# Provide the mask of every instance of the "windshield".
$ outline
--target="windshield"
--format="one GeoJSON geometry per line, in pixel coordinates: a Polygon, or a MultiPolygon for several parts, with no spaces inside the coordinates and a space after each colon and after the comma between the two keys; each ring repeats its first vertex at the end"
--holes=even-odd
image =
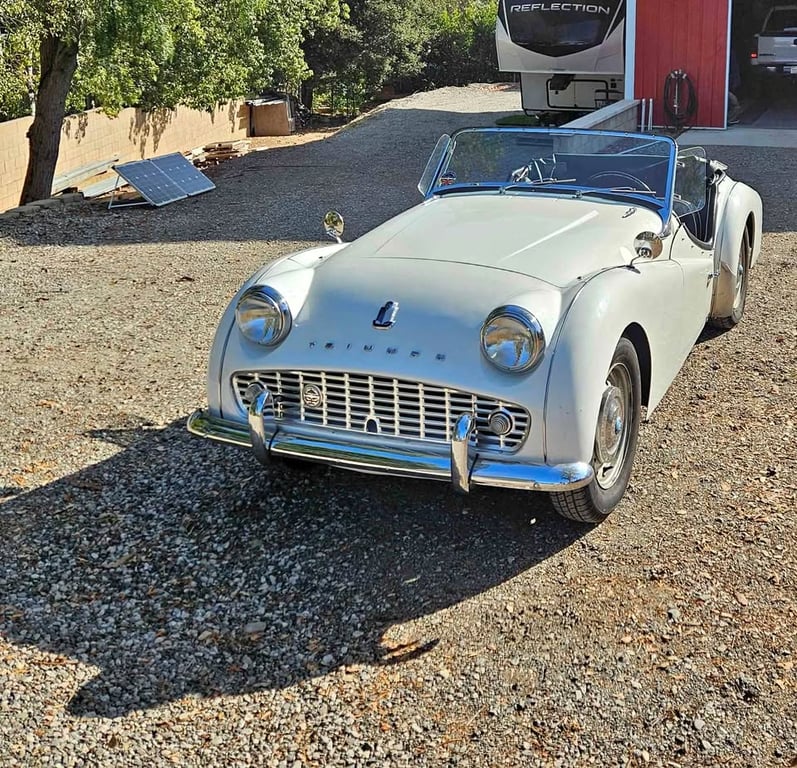
{"type": "Polygon", "coordinates": [[[637,201],[660,212],[664,222],[670,217],[676,146],[672,139],[638,134],[560,129],[484,128],[459,131],[451,138],[429,188],[429,195],[485,188],[502,192],[558,192],[637,201]]]}

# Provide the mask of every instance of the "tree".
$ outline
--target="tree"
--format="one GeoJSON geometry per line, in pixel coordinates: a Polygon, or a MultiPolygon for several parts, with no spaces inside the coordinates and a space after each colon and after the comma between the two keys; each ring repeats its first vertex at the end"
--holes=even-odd
{"type": "Polygon", "coordinates": [[[435,29],[424,62],[423,78],[427,87],[438,87],[446,85],[461,85],[474,82],[492,82],[501,78],[498,68],[495,44],[495,30],[498,4],[493,0],[461,0],[450,4],[442,9],[436,18],[435,29]]]}
{"type": "Polygon", "coordinates": [[[98,79],[107,93],[115,93],[121,98],[136,90],[133,74],[147,65],[154,68],[167,56],[176,38],[178,20],[190,19],[192,0],[154,0],[150,2],[135,0],[16,0],[12,9],[14,27],[35,43],[38,53],[38,82],[36,91],[34,119],[28,132],[29,160],[21,198],[22,204],[49,196],[58,156],[61,128],[81,52],[85,50],[87,60],[107,54],[109,65],[113,66],[118,48],[143,52],[135,58],[126,78],[121,76],[98,79]],[[128,88],[119,88],[123,82],[128,88]]]}
{"type": "Polygon", "coordinates": [[[305,57],[313,75],[303,87],[303,102],[312,109],[312,90],[323,80],[333,77],[368,94],[377,89],[388,79],[405,77],[417,74],[423,67],[422,56],[430,38],[434,14],[429,12],[430,4],[424,0],[347,0],[348,13],[335,28],[321,30],[309,36],[303,46],[305,57]]]}
{"type": "MultiPolygon", "coordinates": [[[[67,109],[82,110],[89,101],[113,112],[127,105],[172,107],[181,104],[202,108],[264,88],[274,77],[299,79],[309,74],[301,52],[300,42],[310,28],[326,29],[336,24],[341,12],[341,0],[4,0],[0,28],[14,31],[15,49],[24,48],[19,39],[36,51],[36,108],[29,134],[29,162],[21,199],[23,203],[49,196],[57,162],[62,122],[67,109]]],[[[19,82],[19,75],[12,76],[4,59],[0,84],[19,82]]]]}

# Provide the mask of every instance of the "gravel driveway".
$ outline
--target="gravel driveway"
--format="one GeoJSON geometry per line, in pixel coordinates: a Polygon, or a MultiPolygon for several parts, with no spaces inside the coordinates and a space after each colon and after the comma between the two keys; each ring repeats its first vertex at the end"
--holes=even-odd
{"type": "Polygon", "coordinates": [[[659,765],[794,766],[797,762],[797,475],[795,441],[797,414],[797,247],[792,202],[797,196],[797,157],[782,150],[716,148],[736,177],[756,185],[765,199],[765,240],[743,323],[731,333],[701,339],[661,407],[644,427],[630,492],[608,523],[593,529],[568,525],[531,494],[481,490],[462,500],[441,484],[379,479],[322,469],[308,474],[277,466],[264,472],[249,454],[187,436],[184,417],[203,400],[206,357],[220,312],[254,267],[318,239],[322,214],[333,205],[345,213],[348,236],[356,236],[419,199],[413,188],[438,134],[466,124],[487,124],[518,105],[518,92],[474,86],[422,94],[397,102],[325,141],[251,154],[214,170],[217,191],[157,210],[84,207],[0,224],[0,765],[38,765],[499,766],[659,765]]]}

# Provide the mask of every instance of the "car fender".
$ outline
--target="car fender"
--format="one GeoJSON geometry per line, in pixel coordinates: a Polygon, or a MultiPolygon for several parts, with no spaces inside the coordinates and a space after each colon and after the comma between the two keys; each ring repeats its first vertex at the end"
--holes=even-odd
{"type": "Polygon", "coordinates": [[[346,244],[336,244],[316,247],[289,254],[263,266],[247,279],[229,302],[217,327],[210,353],[207,376],[209,411],[215,416],[222,416],[222,404],[221,382],[223,361],[228,339],[235,322],[235,310],[240,297],[248,288],[269,278],[299,270],[311,268],[343,248],[346,244]]]}
{"type": "Polygon", "coordinates": [[[761,251],[762,217],[762,202],[757,192],[741,182],[732,182],[722,211],[716,241],[715,264],[715,280],[710,313],[710,317],[728,317],[732,312],[735,299],[737,274],[739,263],[739,247],[750,216],[752,215],[752,247],[750,267],[755,266],[761,251]]]}
{"type": "Polygon", "coordinates": [[[639,351],[641,362],[650,359],[649,395],[647,399],[648,414],[656,406],[681,366],[689,348],[680,337],[678,324],[672,322],[672,313],[682,311],[683,272],[676,262],[663,257],[654,261],[637,262],[634,267],[611,269],[592,278],[578,294],[561,322],[548,377],[545,405],[545,453],[548,464],[591,460],[599,408],[611,359],[620,338],[631,329],[636,341],[647,345],[648,349],[639,351]]]}

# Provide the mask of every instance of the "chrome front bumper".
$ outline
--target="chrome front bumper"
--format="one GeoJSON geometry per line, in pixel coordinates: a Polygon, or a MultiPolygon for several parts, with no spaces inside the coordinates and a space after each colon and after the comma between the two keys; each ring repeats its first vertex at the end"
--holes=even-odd
{"type": "Polygon", "coordinates": [[[472,413],[463,413],[457,419],[452,440],[447,449],[444,444],[437,450],[428,444],[403,441],[394,446],[376,442],[377,436],[364,434],[360,440],[357,435],[330,431],[329,436],[319,436],[317,429],[297,428],[284,429],[281,422],[272,417],[272,396],[266,388],[251,402],[247,425],[215,417],[199,409],[188,418],[187,429],[193,434],[215,440],[251,448],[261,463],[267,463],[271,454],[324,463],[360,472],[450,481],[457,491],[467,492],[473,484],[513,489],[558,492],[577,489],[590,483],[593,476],[592,466],[583,462],[555,465],[510,463],[479,457],[471,447],[470,438],[475,422],[472,413]]]}

